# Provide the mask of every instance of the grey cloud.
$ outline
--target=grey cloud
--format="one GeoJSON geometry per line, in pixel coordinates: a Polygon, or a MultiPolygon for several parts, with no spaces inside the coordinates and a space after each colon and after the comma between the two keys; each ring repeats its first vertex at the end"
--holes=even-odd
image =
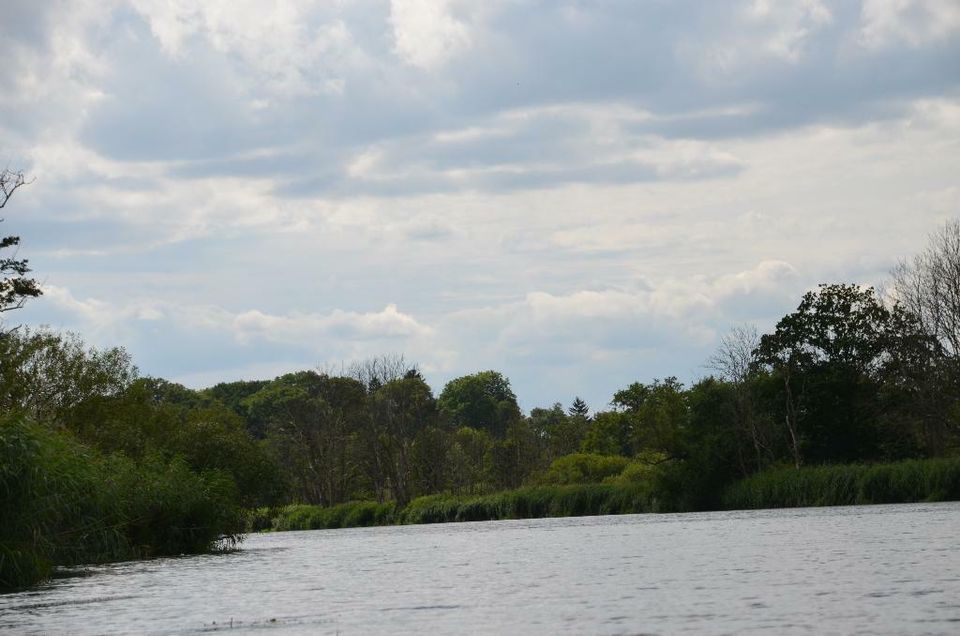
{"type": "MultiPolygon", "coordinates": [[[[192,38],[179,59],[163,52],[140,15],[120,12],[104,54],[114,67],[103,89],[108,96],[92,110],[83,138],[100,152],[118,159],[176,159],[171,176],[239,175],[281,179],[277,193],[290,196],[385,196],[470,189],[497,191],[547,187],[560,182],[628,183],[665,177],[648,167],[595,155],[587,121],[541,113],[503,137],[495,135],[460,144],[431,142],[433,133],[491,121],[505,111],[573,102],[587,104],[621,103],[654,113],[653,120],[624,125],[624,147],[630,147],[630,135],[706,139],[752,136],[819,122],[845,124],[900,115],[910,99],[960,89],[960,41],[956,38],[922,47],[865,48],[857,44],[860,13],[854,2],[834,7],[833,21],[808,28],[797,60],[783,60],[763,51],[764,24],[743,25],[738,9],[691,1],[681,2],[506,3],[494,11],[491,21],[473,29],[473,46],[442,69],[427,74],[406,66],[393,54],[384,5],[366,3],[325,9],[308,17],[319,22],[342,19],[364,63],[339,58],[331,70],[343,80],[343,93],[282,97],[256,85],[252,70],[229,53],[212,50],[202,39],[192,38]],[[396,164],[422,166],[428,174],[407,176],[401,180],[356,180],[343,171],[350,156],[373,146],[383,146],[396,164]],[[439,170],[480,168],[505,163],[529,164],[560,159],[562,166],[460,180],[429,173],[439,170]],[[714,48],[725,46],[739,54],[739,65],[727,72],[701,67],[714,48]],[[749,103],[754,109],[737,115],[696,114],[749,103]],[[261,108],[250,105],[261,97],[268,103],[261,108]],[[272,154],[250,157],[257,150],[273,150],[272,154]]],[[[683,178],[730,176],[737,173],[735,165],[694,169],[683,178]]],[[[308,80],[323,81],[306,68],[308,80]]]]}

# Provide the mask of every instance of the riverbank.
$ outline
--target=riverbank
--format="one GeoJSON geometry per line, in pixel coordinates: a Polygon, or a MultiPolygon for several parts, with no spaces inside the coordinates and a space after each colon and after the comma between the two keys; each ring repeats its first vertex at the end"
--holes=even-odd
{"type": "MultiPolygon", "coordinates": [[[[273,510],[262,509],[248,513],[248,528],[254,531],[281,531],[448,522],[650,513],[676,509],[657,497],[655,484],[595,484],[533,487],[480,496],[431,495],[415,499],[402,508],[392,503],[350,502],[330,507],[293,505],[273,510]]],[[[960,458],[940,458],[870,465],[841,465],[780,468],[766,471],[729,485],[722,493],[723,509],[743,509],[902,503],[960,500],[960,458]]]]}

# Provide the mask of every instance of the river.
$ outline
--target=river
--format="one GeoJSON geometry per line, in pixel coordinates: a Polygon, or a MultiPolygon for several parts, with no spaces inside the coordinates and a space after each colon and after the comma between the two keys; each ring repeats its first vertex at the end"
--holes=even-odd
{"type": "Polygon", "coordinates": [[[740,633],[759,630],[774,633],[960,633],[960,503],[951,503],[527,520],[297,532],[251,535],[235,553],[161,559],[73,569],[46,585],[24,592],[0,595],[0,630],[20,634],[269,632],[323,634],[418,633],[442,634],[491,633],[531,634],[740,633]]]}

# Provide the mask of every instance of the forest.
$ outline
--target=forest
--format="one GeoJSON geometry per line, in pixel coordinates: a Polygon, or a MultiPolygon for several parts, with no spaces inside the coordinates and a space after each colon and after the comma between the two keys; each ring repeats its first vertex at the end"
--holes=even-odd
{"type": "MultiPolygon", "coordinates": [[[[337,373],[301,369],[270,380],[235,381],[196,390],[159,378],[142,376],[124,348],[89,348],[79,335],[2,323],[0,338],[0,588],[22,587],[49,576],[55,566],[234,548],[245,531],[546,516],[956,499],[960,492],[960,223],[952,220],[931,235],[925,251],[895,268],[884,293],[859,284],[823,284],[811,290],[766,334],[745,326],[733,328],[707,363],[710,374],[687,385],[672,377],[636,382],[613,392],[609,404],[594,410],[579,398],[522,412],[508,377],[496,370],[480,370],[433,389],[413,362],[394,354],[356,362],[337,373]]],[[[44,299],[28,265],[13,249],[20,239],[10,236],[0,242],[0,312],[44,299]]],[[[2,208],[23,176],[5,171],[2,208]]]]}

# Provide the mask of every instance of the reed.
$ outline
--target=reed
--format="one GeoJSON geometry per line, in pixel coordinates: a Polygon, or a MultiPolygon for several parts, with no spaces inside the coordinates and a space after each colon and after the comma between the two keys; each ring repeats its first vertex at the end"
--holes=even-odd
{"type": "Polygon", "coordinates": [[[286,506],[278,510],[272,521],[271,529],[279,531],[327,529],[388,525],[393,523],[396,509],[393,503],[382,504],[369,501],[357,501],[326,507],[313,505],[297,504],[286,506]]]}
{"type": "Polygon", "coordinates": [[[193,473],[183,460],[152,456],[138,463],[122,455],[104,456],[67,435],[8,414],[0,420],[0,589],[22,588],[50,576],[53,566],[103,562],[163,555],[202,552],[233,547],[239,540],[243,522],[235,486],[230,476],[218,471],[193,473]]]}
{"type": "Polygon", "coordinates": [[[798,468],[784,467],[765,471],[732,484],[723,494],[723,507],[729,509],[743,509],[896,503],[955,500],[960,499],[960,457],[908,460],[893,463],[866,465],[861,464],[814,466],[798,468]]]}

